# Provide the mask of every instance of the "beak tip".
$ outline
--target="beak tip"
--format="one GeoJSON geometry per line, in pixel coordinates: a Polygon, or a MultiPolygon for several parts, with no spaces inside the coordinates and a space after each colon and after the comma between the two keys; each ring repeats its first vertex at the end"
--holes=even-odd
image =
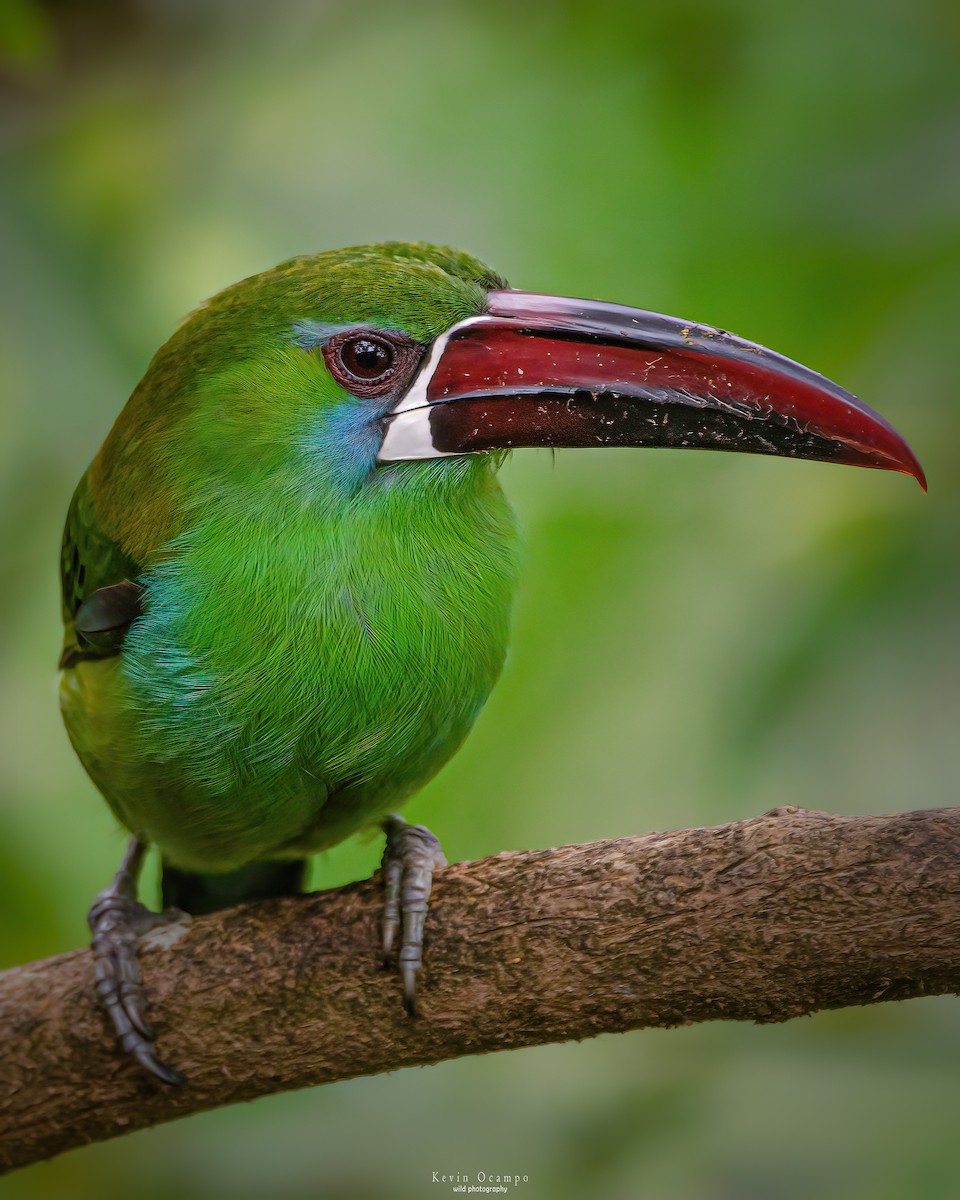
{"type": "Polygon", "coordinates": [[[912,476],[916,480],[925,495],[928,491],[928,486],[925,473],[919,461],[913,453],[907,446],[907,452],[901,460],[897,469],[903,473],[912,476]]]}

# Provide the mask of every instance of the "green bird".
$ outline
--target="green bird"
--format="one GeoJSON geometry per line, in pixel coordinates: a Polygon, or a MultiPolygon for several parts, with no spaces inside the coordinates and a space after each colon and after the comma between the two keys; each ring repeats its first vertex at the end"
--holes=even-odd
{"type": "Polygon", "coordinates": [[[132,839],[116,878],[89,911],[99,994],[124,1048],[163,1081],[180,1082],[179,1074],[160,1060],[145,1014],[136,947],[143,931],[178,915],[302,889],[304,858],[378,823],[385,831],[383,953],[397,956],[406,1004],[413,1011],[432,874],[445,861],[434,835],[391,814],[437,772],[463,742],[503,667],[519,566],[517,529],[496,475],[508,451],[520,447],[656,446],[723,449],[848,463],[924,475],[908,446],[885,421],[844,389],[788,359],[714,328],[623,306],[511,290],[500,276],[467,254],[431,245],[390,243],[298,257],[228,288],[193,313],[158,351],[72,497],[63,542],[62,712],[79,759],[132,839]],[[135,899],[138,869],[150,844],[162,856],[164,913],[151,913],[135,899]]]}

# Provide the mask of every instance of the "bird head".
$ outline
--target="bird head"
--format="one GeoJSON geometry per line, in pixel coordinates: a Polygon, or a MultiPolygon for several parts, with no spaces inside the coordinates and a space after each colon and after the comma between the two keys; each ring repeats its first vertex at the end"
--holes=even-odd
{"type": "MultiPolygon", "coordinates": [[[[324,491],[355,493],[370,483],[416,478],[426,471],[461,477],[499,462],[505,451],[523,447],[660,447],[726,450],[822,460],[906,472],[925,486],[922,469],[904,440],[883,418],[837,384],[786,358],[717,328],[621,305],[517,291],[473,257],[450,249],[418,244],[380,244],[297,258],[227,289],[192,315],[157,356],[130,404],[139,418],[128,422],[141,446],[152,422],[192,426],[174,452],[200,472],[259,480],[298,480],[324,491]]],[[[106,457],[121,451],[107,441],[106,457]]]]}

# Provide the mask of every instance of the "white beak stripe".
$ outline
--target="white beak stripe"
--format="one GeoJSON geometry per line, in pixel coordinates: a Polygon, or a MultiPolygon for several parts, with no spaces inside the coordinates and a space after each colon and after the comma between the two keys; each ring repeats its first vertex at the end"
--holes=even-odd
{"type": "Polygon", "coordinates": [[[400,412],[389,418],[386,433],[377,457],[379,462],[388,462],[425,459],[439,457],[459,457],[456,453],[445,452],[435,449],[430,421],[432,406],[424,405],[419,407],[400,412]]]}
{"type": "Polygon", "coordinates": [[[377,457],[378,462],[417,460],[438,457],[460,457],[457,453],[441,451],[435,448],[430,424],[431,404],[443,401],[430,401],[427,397],[427,390],[445,350],[452,337],[475,325],[489,323],[493,318],[480,314],[457,323],[435,339],[421,367],[407,391],[389,415],[385,437],[377,457]]]}

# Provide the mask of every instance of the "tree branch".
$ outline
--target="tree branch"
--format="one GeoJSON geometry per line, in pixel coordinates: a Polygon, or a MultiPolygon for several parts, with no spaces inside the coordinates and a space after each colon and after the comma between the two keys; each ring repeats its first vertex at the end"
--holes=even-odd
{"type": "Polygon", "coordinates": [[[168,931],[145,939],[142,963],[161,1054],[188,1077],[178,1090],[154,1081],[121,1054],[95,1001],[91,953],[81,950],[0,973],[0,1169],[9,1170],[79,1145],[256,1096],[465,1055],[634,1029],[716,1019],[779,1021],[821,1009],[960,990],[960,809],[846,818],[798,809],[780,809],[751,820],[717,827],[506,855],[446,868],[436,878],[421,991],[423,1017],[411,1021],[402,1011],[399,980],[376,961],[381,890],[375,880],[294,899],[243,906],[197,920],[171,944],[168,931]]]}

